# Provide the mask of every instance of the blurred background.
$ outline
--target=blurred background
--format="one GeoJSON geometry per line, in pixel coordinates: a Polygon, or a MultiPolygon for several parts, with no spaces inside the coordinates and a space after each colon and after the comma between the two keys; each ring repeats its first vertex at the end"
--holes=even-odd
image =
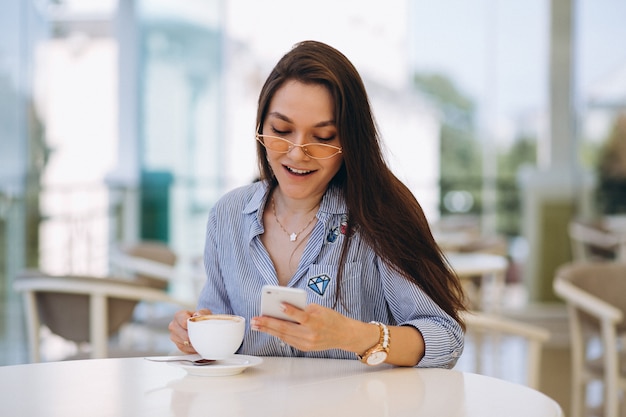
{"type": "MultiPolygon", "coordinates": [[[[194,265],[202,251],[207,213],[218,198],[228,190],[252,182],[256,175],[254,135],[256,102],[261,85],[276,61],[298,41],[312,39],[326,42],[342,51],[356,66],[366,83],[390,164],[416,195],[444,246],[447,237],[469,226],[511,262],[505,280],[515,288],[515,307],[553,305],[552,280],[555,268],[572,257],[566,231],[569,220],[626,213],[626,3],[622,0],[412,0],[320,0],[310,3],[276,0],[3,0],[0,4],[0,314],[0,365],[28,362],[21,299],[12,288],[15,275],[25,268],[36,268],[51,274],[108,275],[112,247],[139,241],[160,241],[176,251],[180,265],[194,265]]],[[[192,278],[182,278],[168,289],[176,295],[193,301],[198,289],[192,278]]]]}

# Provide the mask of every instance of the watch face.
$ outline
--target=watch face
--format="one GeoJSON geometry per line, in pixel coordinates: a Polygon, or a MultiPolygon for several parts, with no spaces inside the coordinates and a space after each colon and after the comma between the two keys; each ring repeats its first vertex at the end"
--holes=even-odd
{"type": "Polygon", "coordinates": [[[383,363],[386,359],[388,354],[384,351],[377,351],[379,352],[374,352],[370,354],[370,355],[367,359],[367,363],[370,365],[377,365],[383,363]]]}

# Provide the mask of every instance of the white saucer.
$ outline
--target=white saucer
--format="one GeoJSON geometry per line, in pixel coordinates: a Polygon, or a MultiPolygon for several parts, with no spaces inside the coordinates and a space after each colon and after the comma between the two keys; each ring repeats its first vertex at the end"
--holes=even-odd
{"type": "MultiPolygon", "coordinates": [[[[213,364],[202,366],[197,366],[184,362],[168,362],[169,364],[186,370],[189,375],[200,376],[226,376],[239,374],[249,367],[257,366],[263,362],[262,358],[254,356],[242,355],[236,354],[229,358],[221,360],[218,360],[213,364]]],[[[195,357],[198,355],[189,355],[190,357],[195,357]]]]}

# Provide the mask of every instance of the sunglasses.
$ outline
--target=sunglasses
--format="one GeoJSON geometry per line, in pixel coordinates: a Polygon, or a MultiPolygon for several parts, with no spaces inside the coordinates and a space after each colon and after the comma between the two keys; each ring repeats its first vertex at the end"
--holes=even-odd
{"type": "Polygon", "coordinates": [[[258,141],[267,149],[274,152],[286,154],[296,147],[300,147],[306,156],[315,159],[328,159],[342,152],[342,147],[319,143],[309,143],[300,145],[295,144],[288,140],[280,137],[260,134],[256,133],[256,140],[258,141]]]}

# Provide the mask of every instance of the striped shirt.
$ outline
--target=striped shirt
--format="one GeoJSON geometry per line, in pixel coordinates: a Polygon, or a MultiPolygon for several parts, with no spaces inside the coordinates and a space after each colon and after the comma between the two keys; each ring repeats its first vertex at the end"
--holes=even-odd
{"type": "MultiPolygon", "coordinates": [[[[288,346],[277,338],[262,332],[251,331],[249,325],[251,318],[260,314],[261,289],[263,285],[279,285],[273,264],[259,237],[264,233],[263,213],[269,190],[265,182],[257,182],[229,192],[216,203],[209,215],[204,256],[207,279],[199,297],[198,308],[208,308],[214,313],[236,314],[245,317],[247,322],[246,334],[238,353],[263,356],[290,356],[347,359],[355,359],[354,353],[336,349],[306,352],[288,346]]],[[[334,309],[344,315],[364,322],[377,321],[392,325],[409,325],[419,330],[425,341],[425,355],[417,366],[452,368],[463,350],[464,335],[460,325],[440,308],[416,285],[408,281],[382,260],[362,239],[357,231],[353,236],[343,273],[341,288],[342,303],[337,303],[334,309]]],[[[307,302],[333,308],[337,288],[336,279],[347,217],[347,207],[339,189],[329,188],[322,200],[317,216],[318,220],[310,235],[298,267],[287,286],[307,290],[307,302]]]]}

